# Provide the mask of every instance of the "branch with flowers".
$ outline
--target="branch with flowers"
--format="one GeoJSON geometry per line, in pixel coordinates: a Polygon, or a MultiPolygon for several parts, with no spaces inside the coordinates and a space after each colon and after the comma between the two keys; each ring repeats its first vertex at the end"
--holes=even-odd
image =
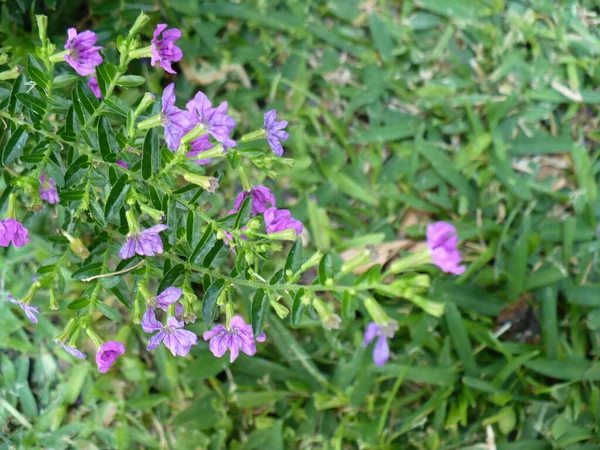
{"type": "Polygon", "coordinates": [[[127,89],[144,85],[145,78],[127,74],[131,61],[149,58],[152,66],[176,75],[172,65],[184,57],[177,44],[182,32],[165,24],[157,25],[149,45],[144,46],[140,33],[150,20],[142,13],[127,34],[117,39],[118,64],[110,63],[94,32],[68,29],[66,43],[60,52],[46,36],[47,18],[37,15],[40,44],[23,70],[16,66],[0,72],[0,80],[9,94],[0,100],[0,123],[3,131],[0,164],[6,185],[0,199],[5,216],[0,222],[0,247],[34,246],[41,239],[50,239],[55,255],[40,263],[34,283],[22,297],[7,297],[35,325],[44,308],[33,304],[40,290],[48,290],[50,310],[60,309],[60,299],[66,297],[63,268],[69,268],[72,280],[80,280],[85,291],[67,307],[75,312],[55,342],[76,358],[86,359],[80,341],[86,337],[95,345],[98,370],[104,374],[126,351],[125,345],[113,339],[106,342],[97,334],[99,317],[114,321],[120,316],[103,299],[117,296],[130,312],[128,318],[148,334],[148,352],[163,344],[175,356],[187,356],[199,338],[189,327],[200,313],[208,330],[201,335],[217,358],[229,353],[231,363],[242,352],[252,356],[268,337],[263,330],[270,310],[296,327],[307,316],[329,329],[339,328],[340,322],[353,320],[357,310],[373,319],[365,331],[364,346],[375,340],[373,361],[380,366],[390,358],[388,343],[398,328],[381,303],[382,299],[406,300],[430,314],[441,316],[444,305],[427,298],[429,276],[414,270],[430,262],[449,274],[463,273],[455,227],[446,223],[431,224],[427,230],[427,249],[394,261],[385,271],[379,265],[356,277],[354,270],[372,259],[368,249],[342,264],[335,264],[331,254],[304,254],[301,237],[305,226],[286,209],[278,208],[279,201],[268,186],[251,182],[250,175],[275,179],[279,168],[292,166],[293,160],[283,157],[288,125],[273,109],[265,113],[263,126],[234,139],[237,124],[226,101],[216,105],[202,92],[197,92],[182,109],[177,106],[175,83],[168,84],[160,96],[147,92],[130,104],[118,95],[127,89]],[[242,187],[225,212],[212,206],[210,196],[218,192],[229,171],[242,187]],[[58,235],[31,237],[27,227],[33,216],[51,212],[58,235]],[[292,242],[283,267],[274,271],[270,263],[273,254],[283,251],[285,242],[292,242]],[[242,308],[241,291],[252,296],[250,308],[242,308]],[[312,267],[317,267],[317,276],[307,282],[312,267]]]}

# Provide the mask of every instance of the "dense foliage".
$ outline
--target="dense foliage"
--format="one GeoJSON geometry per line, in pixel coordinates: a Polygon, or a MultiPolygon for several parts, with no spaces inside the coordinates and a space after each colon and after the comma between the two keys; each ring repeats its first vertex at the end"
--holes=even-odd
{"type": "Polygon", "coordinates": [[[294,0],[241,2],[9,0],[0,6],[0,246],[5,247],[0,268],[0,448],[28,448],[453,449],[596,449],[600,432],[600,369],[597,362],[600,297],[597,267],[597,68],[600,40],[595,28],[598,11],[591,1],[569,4],[541,1],[298,2],[294,0]]]}

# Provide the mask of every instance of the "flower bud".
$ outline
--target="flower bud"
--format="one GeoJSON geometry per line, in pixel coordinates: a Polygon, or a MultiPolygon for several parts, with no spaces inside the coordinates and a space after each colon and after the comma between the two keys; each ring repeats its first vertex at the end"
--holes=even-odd
{"type": "Polygon", "coordinates": [[[90,254],[89,250],[85,246],[79,238],[75,238],[65,231],[62,231],[62,234],[69,240],[70,244],[70,248],[73,253],[79,257],[84,260],[88,258],[90,254]]]}
{"type": "Polygon", "coordinates": [[[50,292],[49,299],[50,309],[54,311],[55,311],[59,309],[59,305],[56,297],[54,289],[51,289],[50,292]]]}
{"type": "MultiPolygon", "coordinates": [[[[204,125],[202,124],[198,124],[181,138],[181,144],[187,144],[201,136],[207,133],[207,131],[204,125]]],[[[205,152],[202,153],[203,159],[205,155],[205,152]]]]}
{"type": "Polygon", "coordinates": [[[145,13],[141,12],[139,16],[137,18],[130,30],[128,35],[129,39],[130,39],[135,36],[140,32],[141,28],[145,26],[150,20],[149,15],[148,17],[145,13]]]}
{"type": "Polygon", "coordinates": [[[365,248],[356,255],[347,261],[343,263],[340,270],[343,274],[349,273],[358,268],[363,266],[368,263],[372,261],[372,252],[365,248]]]}
{"type": "Polygon", "coordinates": [[[162,121],[162,117],[161,114],[157,114],[138,123],[138,130],[142,131],[146,130],[160,126],[162,121]]]}
{"type": "Polygon", "coordinates": [[[134,114],[136,117],[138,116],[151,105],[155,102],[155,98],[154,94],[148,92],[146,93],[145,93],[142,99],[139,104],[135,110],[134,114]]]}
{"type": "Polygon", "coordinates": [[[312,300],[312,305],[317,312],[321,321],[326,329],[331,330],[338,329],[341,323],[341,319],[338,315],[333,312],[331,306],[326,304],[318,297],[314,297],[312,300]]]}
{"type": "Polygon", "coordinates": [[[318,265],[323,257],[323,254],[320,250],[315,253],[306,261],[300,266],[300,268],[299,272],[303,272],[314,266],[318,265]]]}
{"type": "Polygon", "coordinates": [[[140,202],[139,206],[141,210],[149,216],[155,221],[157,222],[161,222],[165,220],[165,217],[163,212],[155,209],[145,204],[141,203],[140,202]]]}
{"type": "Polygon", "coordinates": [[[199,175],[188,173],[184,174],[184,179],[187,181],[197,185],[201,187],[210,193],[214,193],[219,186],[219,183],[217,178],[199,175]]]}
{"type": "Polygon", "coordinates": [[[36,15],[36,19],[38,30],[38,36],[43,46],[45,42],[46,41],[47,31],[48,20],[47,16],[43,15],[36,15]]]}
{"type": "Polygon", "coordinates": [[[267,236],[268,238],[274,240],[280,240],[295,241],[297,237],[296,231],[292,228],[288,228],[288,229],[282,231],[271,233],[270,232],[267,236]]]}

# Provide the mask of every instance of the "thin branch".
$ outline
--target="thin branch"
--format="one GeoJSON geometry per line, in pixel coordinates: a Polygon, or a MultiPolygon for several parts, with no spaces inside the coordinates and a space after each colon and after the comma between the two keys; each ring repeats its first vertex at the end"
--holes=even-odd
{"type": "Polygon", "coordinates": [[[84,282],[89,282],[95,279],[114,276],[129,272],[137,268],[142,265],[146,262],[146,260],[142,260],[137,264],[129,268],[123,269],[123,270],[112,273],[102,274],[83,279],[81,280],[84,282]]]}

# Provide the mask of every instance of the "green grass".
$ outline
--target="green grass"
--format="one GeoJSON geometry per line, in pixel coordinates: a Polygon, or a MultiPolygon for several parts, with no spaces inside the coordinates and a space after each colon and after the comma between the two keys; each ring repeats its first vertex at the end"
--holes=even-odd
{"type": "MultiPolygon", "coordinates": [[[[425,223],[444,219],[457,225],[469,270],[460,277],[435,274],[426,298],[447,304],[443,318],[432,317],[404,299],[380,297],[388,312],[401,326],[392,343],[392,360],[378,369],[361,343],[366,317],[344,321],[340,331],[328,331],[306,320],[296,330],[272,315],[265,327],[268,343],[254,358],[243,356],[233,364],[214,358],[201,342],[190,360],[174,359],[161,348],[149,356],[140,341],[109,376],[97,377],[91,362],[74,364],[51,343],[60,329],[61,317],[48,315],[34,331],[0,301],[0,450],[11,440],[18,448],[327,449],[408,449],[589,450],[600,448],[600,290],[598,264],[598,122],[600,41],[597,3],[541,0],[295,1],[194,2],[189,0],[79,1],[47,0],[36,5],[50,16],[50,33],[59,41],[68,25],[90,26],[108,41],[124,30],[143,8],[154,20],[182,28],[186,67],[178,67],[177,89],[186,98],[198,89],[227,100],[246,129],[262,124],[262,111],[273,106],[290,124],[291,137],[284,147],[296,165],[279,173],[277,194],[308,227],[307,246],[330,252],[337,268],[341,251],[403,239],[423,240],[425,223]],[[497,320],[502,310],[521,301],[525,312],[507,330],[497,320]],[[497,446],[483,446],[490,426],[497,446]]],[[[9,0],[1,9],[0,40],[8,53],[22,54],[32,47],[29,0],[9,0]]],[[[27,289],[32,255],[18,251],[0,262],[2,290],[27,289]]],[[[138,69],[155,92],[165,83],[160,72],[140,63],[138,69]]],[[[117,330],[120,337],[134,336],[139,331],[128,324],[117,330]]],[[[231,179],[225,195],[232,196],[235,182],[231,179]]],[[[49,252],[39,247],[39,259],[49,252]]]]}

